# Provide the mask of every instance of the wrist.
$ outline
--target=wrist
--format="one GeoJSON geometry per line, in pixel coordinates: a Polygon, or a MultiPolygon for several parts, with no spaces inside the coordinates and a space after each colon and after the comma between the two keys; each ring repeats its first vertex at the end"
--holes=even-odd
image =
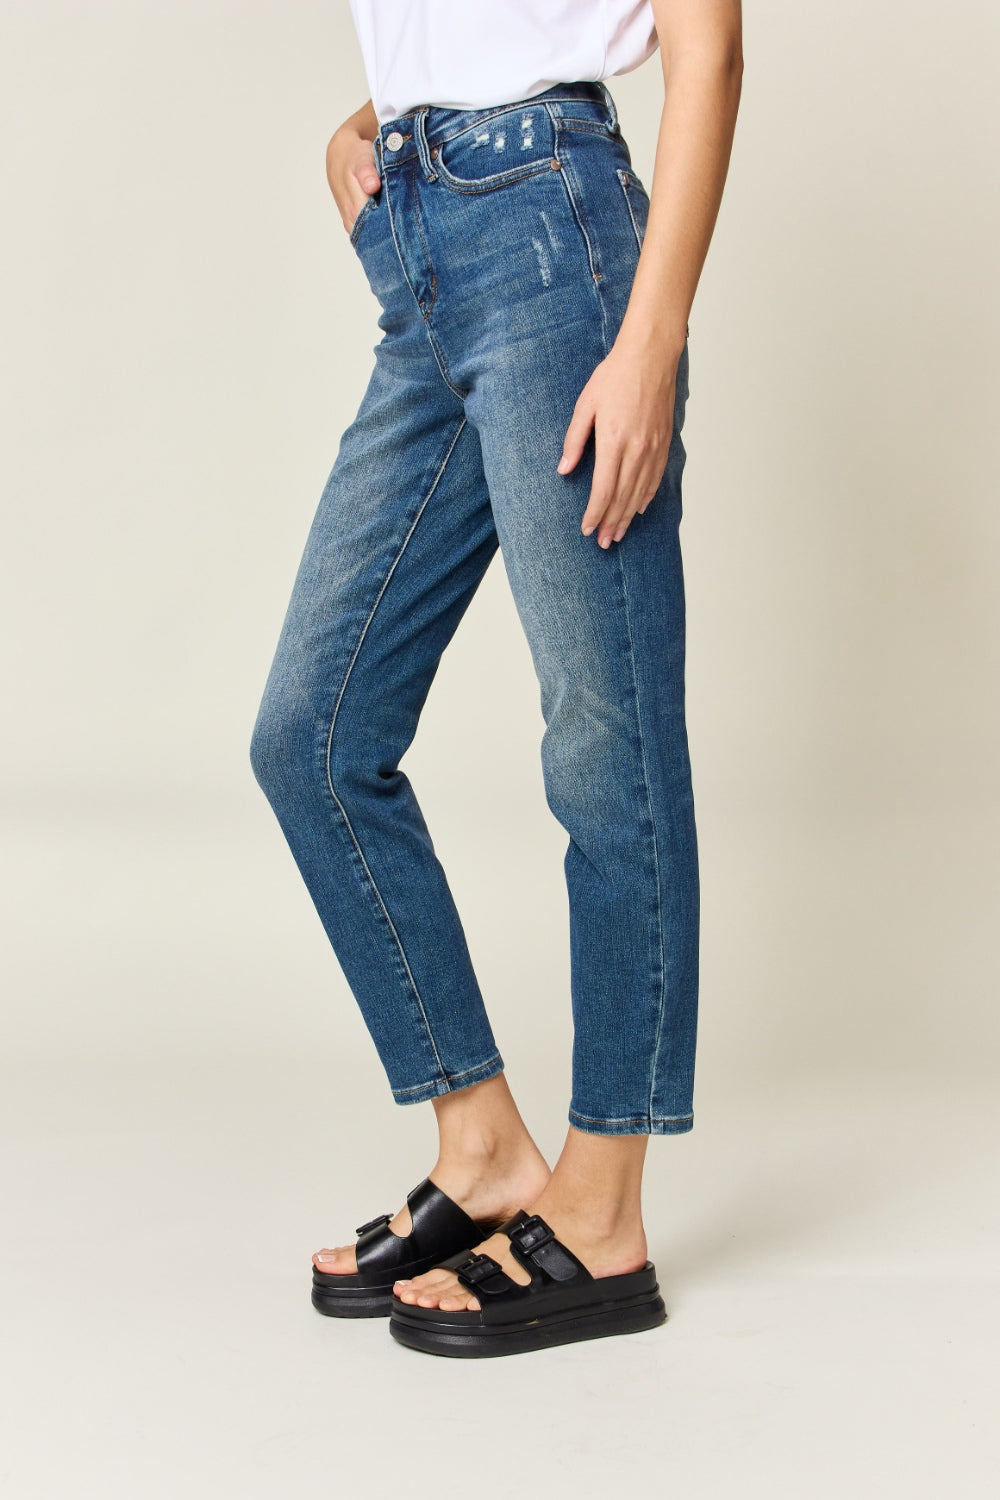
{"type": "Polygon", "coordinates": [[[651,318],[627,311],[620,326],[616,342],[622,344],[636,354],[658,357],[666,361],[677,361],[684,348],[687,335],[687,321],[672,317],[651,318]]]}
{"type": "Polygon", "coordinates": [[[371,143],[379,132],[379,123],[370,98],[365,104],[344,123],[351,128],[352,133],[371,143]]]}

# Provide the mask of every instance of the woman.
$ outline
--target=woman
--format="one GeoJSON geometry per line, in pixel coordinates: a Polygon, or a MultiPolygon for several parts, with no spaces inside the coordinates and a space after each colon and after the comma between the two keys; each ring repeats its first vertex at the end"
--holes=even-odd
{"type": "Polygon", "coordinates": [[[439,1129],[439,1159],[402,1210],[362,1225],[357,1243],[313,1256],[313,1305],[331,1316],[388,1316],[394,1337],[425,1352],[487,1356],[656,1326],[666,1317],[644,1236],[640,1192],[648,1136],[691,1130],[698,973],[699,882],[692,787],[684,713],[684,600],[679,535],[689,313],[722,196],[743,76],[739,0],[496,0],[488,9],[459,0],[351,0],[373,97],[335,132],[326,155],[331,191],[381,311],[375,368],[357,414],[345,433],[306,544],[254,730],[250,754],[401,1104],[432,1100],[439,1129]],[[509,1088],[450,891],[401,761],[442,653],[498,547],[541,685],[543,777],[550,808],[566,830],[574,1035],[568,1140],[552,1172],[526,1129],[509,1088]],[[605,78],[638,66],[659,47],[666,93],[650,196],[636,176],[605,78]]]}

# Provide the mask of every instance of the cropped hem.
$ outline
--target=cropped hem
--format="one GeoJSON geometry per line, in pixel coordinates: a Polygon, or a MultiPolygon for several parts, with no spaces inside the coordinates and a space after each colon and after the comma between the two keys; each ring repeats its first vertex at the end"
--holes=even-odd
{"type": "Polygon", "coordinates": [[[483,1063],[457,1074],[449,1074],[406,1089],[392,1089],[393,1098],[397,1104],[410,1104],[422,1102],[447,1093],[457,1091],[495,1076],[504,1070],[503,1058],[497,1053],[483,1063]]]}
{"type": "Polygon", "coordinates": [[[639,1135],[644,1134],[659,1135],[685,1133],[693,1128],[693,1113],[677,1116],[658,1117],[648,1115],[624,1118],[603,1119],[582,1115],[571,1108],[569,1112],[569,1122],[577,1129],[583,1132],[604,1135],[639,1135]]]}

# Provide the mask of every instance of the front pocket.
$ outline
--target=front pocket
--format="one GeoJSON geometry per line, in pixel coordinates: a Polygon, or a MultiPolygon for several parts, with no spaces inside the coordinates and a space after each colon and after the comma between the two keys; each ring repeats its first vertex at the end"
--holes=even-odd
{"type": "Polygon", "coordinates": [[[349,237],[351,245],[355,245],[364,222],[377,202],[377,195],[369,195],[361,207],[352,225],[349,237]]]}
{"type": "Polygon", "coordinates": [[[645,187],[632,170],[618,167],[616,171],[639,250],[641,250],[645,234],[649,208],[649,199],[645,187]]]}
{"type": "Polygon", "coordinates": [[[467,128],[436,144],[430,150],[431,160],[443,183],[456,192],[467,193],[487,192],[558,167],[554,121],[544,105],[532,105],[530,101],[513,108],[506,108],[485,116],[467,128]]]}

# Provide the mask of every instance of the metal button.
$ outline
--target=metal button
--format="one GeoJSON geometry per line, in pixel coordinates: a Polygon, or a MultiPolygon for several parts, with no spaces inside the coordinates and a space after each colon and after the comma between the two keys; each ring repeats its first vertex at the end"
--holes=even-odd
{"type": "Polygon", "coordinates": [[[391,131],[385,139],[385,144],[388,149],[393,152],[398,151],[404,143],[404,137],[399,131],[391,131]]]}

